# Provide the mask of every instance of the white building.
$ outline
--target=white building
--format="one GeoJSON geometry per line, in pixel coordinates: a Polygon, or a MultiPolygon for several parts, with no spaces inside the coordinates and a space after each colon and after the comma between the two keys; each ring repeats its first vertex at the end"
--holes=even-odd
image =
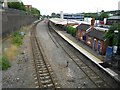
{"type": "Polygon", "coordinates": [[[60,12],[61,19],[70,19],[75,20],[84,21],[84,14],[78,13],[75,14],[71,13],[63,13],[63,11],[60,12]]]}

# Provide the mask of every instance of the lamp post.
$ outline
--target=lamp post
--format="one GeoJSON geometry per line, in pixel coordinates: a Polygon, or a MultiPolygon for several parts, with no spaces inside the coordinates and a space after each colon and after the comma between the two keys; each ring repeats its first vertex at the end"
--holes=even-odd
{"type": "Polygon", "coordinates": [[[68,17],[67,19],[66,30],[67,31],[68,27],[67,29],[68,25],[68,17]]]}
{"type": "Polygon", "coordinates": [[[8,6],[7,0],[4,0],[4,7],[7,8],[8,6]]]}

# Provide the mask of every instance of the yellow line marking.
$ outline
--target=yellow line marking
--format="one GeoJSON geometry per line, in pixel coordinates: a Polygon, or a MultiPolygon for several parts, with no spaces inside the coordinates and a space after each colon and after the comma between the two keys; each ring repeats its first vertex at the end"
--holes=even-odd
{"type": "Polygon", "coordinates": [[[77,49],[85,55],[90,59],[97,64],[99,63],[103,63],[103,61],[98,58],[84,49],[75,43],[67,37],[64,35],[59,31],[58,31],[54,30],[67,41],[77,49]]]}

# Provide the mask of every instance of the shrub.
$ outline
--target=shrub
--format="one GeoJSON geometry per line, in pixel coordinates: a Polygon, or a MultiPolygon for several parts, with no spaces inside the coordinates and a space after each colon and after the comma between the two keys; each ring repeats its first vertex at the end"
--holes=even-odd
{"type": "Polygon", "coordinates": [[[10,66],[11,68],[11,65],[7,58],[4,56],[0,56],[0,69],[5,70],[7,70],[10,66]]]}
{"type": "Polygon", "coordinates": [[[66,29],[67,33],[68,33],[75,37],[76,35],[76,29],[71,26],[68,26],[66,29]]]}
{"type": "Polygon", "coordinates": [[[23,36],[17,32],[15,32],[12,36],[12,40],[13,44],[19,45],[18,46],[22,44],[23,42],[22,43],[23,36]]]}
{"type": "Polygon", "coordinates": [[[74,36],[75,38],[76,34],[76,29],[74,27],[72,30],[72,36],[74,36]]]}

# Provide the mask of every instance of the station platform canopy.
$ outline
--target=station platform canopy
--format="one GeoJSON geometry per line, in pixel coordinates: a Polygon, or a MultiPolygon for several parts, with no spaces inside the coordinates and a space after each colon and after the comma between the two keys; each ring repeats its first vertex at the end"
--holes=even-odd
{"type": "Polygon", "coordinates": [[[54,18],[49,19],[50,21],[56,24],[65,25],[79,25],[79,23],[77,21],[66,19],[54,18]]]}

